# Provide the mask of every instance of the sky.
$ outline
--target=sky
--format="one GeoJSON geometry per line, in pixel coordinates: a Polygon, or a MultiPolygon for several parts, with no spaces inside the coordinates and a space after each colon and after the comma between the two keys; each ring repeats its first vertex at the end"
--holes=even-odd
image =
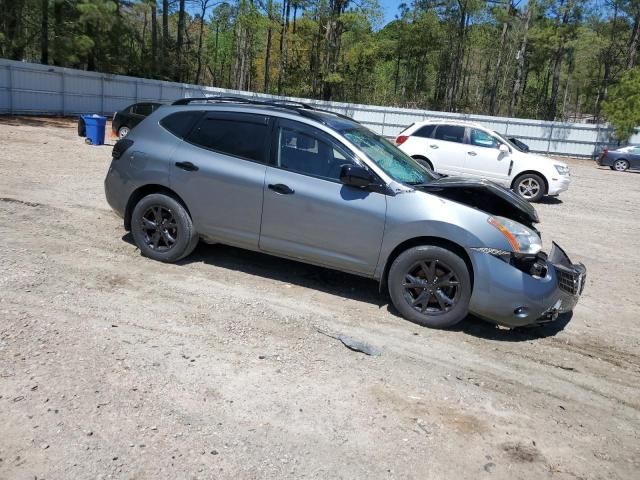
{"type": "Polygon", "coordinates": [[[384,24],[388,23],[395,18],[395,16],[398,12],[398,7],[402,2],[398,0],[378,0],[384,12],[384,24]]]}

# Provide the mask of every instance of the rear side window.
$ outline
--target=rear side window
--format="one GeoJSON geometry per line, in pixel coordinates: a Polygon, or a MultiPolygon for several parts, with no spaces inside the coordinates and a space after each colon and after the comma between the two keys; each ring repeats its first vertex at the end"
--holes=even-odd
{"type": "Polygon", "coordinates": [[[433,134],[434,128],[435,130],[435,125],[427,125],[420,128],[414,132],[413,136],[416,136],[426,138],[431,138],[433,134]]]}
{"type": "Polygon", "coordinates": [[[180,138],[184,138],[192,129],[204,113],[201,111],[184,111],[171,114],[165,117],[160,121],[160,125],[162,126],[170,132],[180,138]]]}
{"type": "Polygon", "coordinates": [[[140,115],[147,116],[151,114],[152,112],[152,105],[150,104],[137,104],[139,105],[135,105],[133,109],[133,113],[140,115]]]}
{"type": "Polygon", "coordinates": [[[246,115],[235,114],[227,116],[209,116],[202,120],[187,139],[191,143],[208,149],[254,161],[264,162],[266,145],[269,135],[269,128],[266,118],[258,115],[246,115]]]}
{"type": "Polygon", "coordinates": [[[449,125],[439,125],[436,130],[435,134],[435,138],[441,140],[460,143],[464,143],[464,137],[465,127],[461,126],[449,125]]]}

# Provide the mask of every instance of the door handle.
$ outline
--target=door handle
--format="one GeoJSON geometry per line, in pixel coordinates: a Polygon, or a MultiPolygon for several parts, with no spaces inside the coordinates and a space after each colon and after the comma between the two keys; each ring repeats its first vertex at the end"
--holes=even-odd
{"type": "Polygon", "coordinates": [[[286,185],[282,184],[270,184],[269,183],[268,188],[274,191],[279,194],[293,194],[295,191],[286,185]]]}
{"type": "Polygon", "coordinates": [[[468,154],[472,156],[476,156],[478,154],[474,151],[469,151],[468,154]]]}
{"type": "Polygon", "coordinates": [[[430,145],[430,148],[434,149],[438,149],[440,147],[437,145],[432,145],[434,144],[430,145]]]}
{"type": "Polygon", "coordinates": [[[190,162],[176,162],[175,165],[177,167],[187,171],[197,171],[199,168],[197,166],[190,162]]]}

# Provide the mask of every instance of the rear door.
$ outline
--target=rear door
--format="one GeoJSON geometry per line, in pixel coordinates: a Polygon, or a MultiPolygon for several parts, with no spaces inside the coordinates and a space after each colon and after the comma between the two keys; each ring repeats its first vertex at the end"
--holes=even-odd
{"type": "Polygon", "coordinates": [[[384,229],[386,210],[386,198],[384,194],[344,185],[339,180],[341,167],[346,164],[359,163],[348,149],[327,134],[313,127],[295,121],[280,119],[274,141],[272,164],[267,169],[265,184],[260,245],[260,249],[267,252],[312,263],[365,275],[373,275],[377,263],[384,229]]]}
{"type": "Polygon", "coordinates": [[[176,151],[170,179],[171,186],[185,201],[199,233],[212,240],[252,249],[258,248],[266,163],[268,156],[271,125],[270,116],[230,112],[207,112],[176,151]]]}
{"type": "Polygon", "coordinates": [[[501,143],[497,138],[482,130],[470,127],[466,151],[466,155],[463,173],[468,176],[491,179],[502,184],[509,184],[509,169],[511,160],[509,152],[502,152],[499,148],[501,143]]]}
{"type": "Polygon", "coordinates": [[[450,175],[460,174],[463,170],[465,158],[465,147],[464,143],[465,131],[465,126],[443,124],[436,125],[432,138],[428,140],[429,148],[429,158],[433,163],[435,171],[450,175]]]}

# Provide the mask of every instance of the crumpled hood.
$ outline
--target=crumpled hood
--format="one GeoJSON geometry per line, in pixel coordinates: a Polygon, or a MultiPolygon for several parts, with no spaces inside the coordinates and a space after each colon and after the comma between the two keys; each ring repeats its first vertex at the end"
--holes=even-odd
{"type": "Polygon", "coordinates": [[[482,210],[493,215],[503,216],[533,228],[533,223],[539,222],[538,214],[531,204],[514,192],[489,180],[483,179],[475,179],[463,177],[444,177],[416,187],[420,190],[482,210]]]}

